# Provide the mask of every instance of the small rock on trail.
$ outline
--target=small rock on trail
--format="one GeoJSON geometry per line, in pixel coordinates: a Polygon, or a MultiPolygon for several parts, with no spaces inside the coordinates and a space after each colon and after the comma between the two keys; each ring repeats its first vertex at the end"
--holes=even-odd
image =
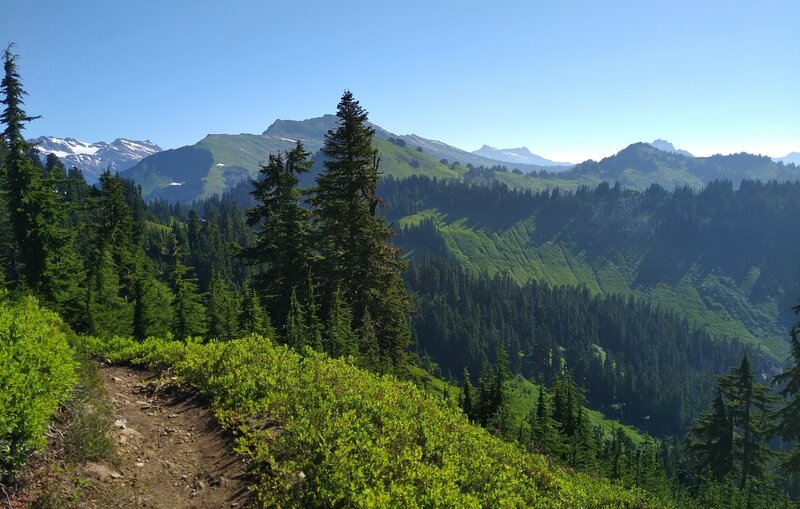
{"type": "Polygon", "coordinates": [[[144,387],[146,383],[157,378],[153,374],[117,366],[111,366],[100,369],[109,399],[116,409],[115,422],[111,432],[117,444],[120,461],[117,466],[89,464],[85,467],[87,476],[93,478],[93,484],[82,497],[82,507],[113,508],[143,507],[175,509],[241,507],[249,506],[246,479],[246,464],[233,452],[230,438],[219,429],[209,408],[193,400],[160,391],[151,396],[144,387]]]}

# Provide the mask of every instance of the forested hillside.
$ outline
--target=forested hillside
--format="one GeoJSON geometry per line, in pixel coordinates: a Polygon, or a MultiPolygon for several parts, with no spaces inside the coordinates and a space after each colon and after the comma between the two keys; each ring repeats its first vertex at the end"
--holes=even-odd
{"type": "Polygon", "coordinates": [[[789,310],[800,293],[800,270],[794,260],[800,259],[800,244],[792,241],[798,229],[794,219],[800,212],[799,183],[743,181],[738,190],[729,182],[713,182],[700,191],[683,188],[669,191],[654,185],[642,193],[605,184],[572,192],[558,190],[538,192],[515,191],[503,186],[471,186],[455,182],[438,182],[420,177],[401,181],[386,179],[381,189],[389,204],[388,217],[402,229],[399,239],[411,257],[421,261],[427,253],[450,256],[479,273],[506,273],[517,282],[534,280],[555,285],[584,285],[590,293],[622,294],[642,298],[698,325],[708,326],[713,335],[735,338],[751,345],[762,347],[780,363],[788,355],[787,331],[793,320],[789,310]]]}

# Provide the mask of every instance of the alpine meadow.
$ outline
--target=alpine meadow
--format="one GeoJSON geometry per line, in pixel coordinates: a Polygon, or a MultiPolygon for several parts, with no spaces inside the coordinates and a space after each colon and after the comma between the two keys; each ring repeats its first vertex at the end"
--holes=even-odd
{"type": "Polygon", "coordinates": [[[6,35],[0,101],[0,507],[43,509],[98,507],[232,508],[606,508],[771,509],[800,507],[800,115],[796,102],[797,63],[791,47],[800,10],[791,2],[710,6],[501,2],[494,6],[457,4],[383,6],[352,2],[290,6],[178,2],[162,5],[41,6],[12,0],[0,33],[6,35]]]}

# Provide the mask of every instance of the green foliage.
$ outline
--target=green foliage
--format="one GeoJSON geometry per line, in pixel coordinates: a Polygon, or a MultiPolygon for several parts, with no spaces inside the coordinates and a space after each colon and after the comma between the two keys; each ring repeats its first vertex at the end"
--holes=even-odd
{"type": "Polygon", "coordinates": [[[311,163],[302,143],[298,141],[294,149],[283,154],[270,154],[268,164],[261,167],[258,180],[253,182],[252,195],[257,205],[247,210],[247,224],[257,229],[255,245],[244,251],[244,256],[258,269],[252,284],[259,293],[267,298],[269,312],[279,326],[283,326],[287,319],[290,294],[294,288],[302,288],[308,278],[312,257],[308,229],[309,211],[300,204],[301,192],[298,186],[298,176],[309,171],[311,163]]]}
{"type": "Polygon", "coordinates": [[[93,343],[97,354],[153,364],[172,362],[180,380],[211,398],[222,425],[238,432],[237,451],[248,456],[254,471],[254,489],[262,505],[269,507],[388,507],[621,507],[642,508],[659,506],[641,492],[625,490],[593,476],[570,474],[551,466],[545,458],[494,437],[469,422],[454,405],[443,405],[441,400],[391,376],[377,376],[350,365],[345,359],[332,359],[309,350],[304,356],[258,336],[224,343],[201,344],[152,340],[143,344],[121,340],[93,343]]]}
{"type": "Polygon", "coordinates": [[[65,333],[66,327],[54,313],[41,309],[34,298],[24,297],[16,301],[9,300],[6,294],[0,301],[0,483],[4,481],[20,467],[31,453],[45,446],[47,427],[59,405],[69,398],[77,378],[77,364],[65,333]]]}
{"type": "Polygon", "coordinates": [[[399,251],[391,242],[393,231],[377,211],[381,201],[377,193],[380,158],[372,143],[375,131],[367,122],[368,114],[347,90],[337,107],[338,127],[326,134],[323,150],[325,170],[316,178],[316,187],[311,191],[309,201],[314,206],[313,215],[317,248],[322,258],[316,270],[322,284],[323,301],[327,301],[336,292],[341,291],[343,301],[352,312],[352,329],[359,329],[368,313],[371,318],[379,356],[395,366],[404,365],[406,350],[410,343],[410,331],[408,326],[409,298],[400,278],[400,272],[406,264],[399,259],[399,251]]]}
{"type": "Polygon", "coordinates": [[[239,309],[237,300],[227,281],[218,272],[212,271],[211,282],[207,296],[207,330],[206,337],[210,339],[227,340],[232,339],[238,335],[239,331],[238,327],[239,309]]]}
{"type": "Polygon", "coordinates": [[[176,338],[185,338],[202,334],[205,330],[205,309],[201,302],[201,296],[197,293],[198,289],[196,279],[189,276],[190,269],[183,263],[181,250],[177,237],[173,235],[172,242],[172,269],[170,275],[170,280],[174,296],[172,330],[176,338]]]}
{"type": "MultiPolygon", "coordinates": [[[[773,378],[773,384],[781,385],[780,395],[787,400],[776,413],[776,432],[785,439],[794,443],[793,449],[781,462],[782,468],[796,479],[800,477],[800,320],[793,327],[790,333],[792,358],[793,364],[784,371],[773,378]]],[[[795,313],[800,315],[800,305],[792,307],[795,313]]]]}

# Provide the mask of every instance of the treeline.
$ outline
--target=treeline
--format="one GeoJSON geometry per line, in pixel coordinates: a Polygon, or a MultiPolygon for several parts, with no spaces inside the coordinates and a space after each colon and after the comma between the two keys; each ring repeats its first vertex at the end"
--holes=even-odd
{"type": "Polygon", "coordinates": [[[392,231],[378,211],[377,183],[379,159],[372,146],[374,131],[367,122],[367,113],[347,91],[338,106],[339,127],[326,134],[323,167],[312,188],[300,189],[297,176],[308,172],[313,162],[301,143],[285,154],[271,154],[250,191],[253,206],[244,213],[231,197],[206,199],[187,208],[162,202],[145,205],[138,185],[105,171],[96,186],[88,186],[78,169],[68,169],[51,153],[44,165],[22,135],[24,124],[33,119],[22,110],[24,93],[16,67],[16,57],[6,50],[3,89],[5,93],[2,195],[0,226],[1,259],[7,287],[17,293],[32,293],[58,312],[77,331],[102,337],[129,336],[139,338],[171,335],[178,339],[196,336],[224,340],[253,332],[278,338],[300,349],[308,346],[338,356],[352,354],[374,369],[393,370],[407,362],[409,301],[399,273],[405,267],[391,241],[392,231]]]}
{"type": "MultiPolygon", "coordinates": [[[[716,270],[738,281],[748,280],[754,268],[758,273],[747,293],[754,303],[777,297],[781,328],[768,332],[781,337],[794,321],[789,311],[800,291],[800,243],[793,241],[797,231],[796,217],[800,216],[800,182],[767,182],[743,180],[737,190],[730,181],[714,181],[699,192],[686,187],[669,191],[655,184],[643,192],[624,189],[619,185],[600,184],[595,188],[582,187],[573,192],[554,189],[537,192],[509,189],[505,184],[471,185],[456,181],[439,181],[417,175],[404,180],[382,179],[379,191],[388,203],[388,217],[391,222],[432,207],[452,217],[464,217],[496,230],[509,227],[526,218],[535,218],[536,227],[530,240],[537,245],[550,241],[573,246],[589,260],[613,259],[619,252],[646,246],[642,259],[630,268],[636,274],[632,285],[644,287],[677,280],[692,265],[704,274],[716,270]]],[[[747,309],[729,309],[730,315],[755,328],[763,325],[758,316],[747,316],[747,309]]],[[[432,239],[415,239],[411,231],[400,245],[419,245],[432,239]]]]}
{"type": "MultiPolygon", "coordinates": [[[[412,328],[416,346],[422,356],[429,355],[439,364],[442,376],[460,375],[464,366],[475,375],[493,365],[502,350],[508,351],[510,371],[547,385],[553,384],[565,365],[571,370],[578,384],[585,388],[588,405],[659,436],[682,434],[695,416],[707,403],[710,395],[699,389],[713,383],[714,376],[736,363],[744,347],[736,340],[717,340],[702,329],[693,327],[672,313],[656,309],[637,299],[615,295],[592,295],[585,287],[553,287],[533,280],[521,286],[504,274],[493,277],[473,275],[456,262],[429,256],[421,264],[411,264],[405,275],[409,289],[413,292],[416,312],[412,328]]],[[[756,355],[761,371],[771,367],[767,360],[756,355]]]]}

